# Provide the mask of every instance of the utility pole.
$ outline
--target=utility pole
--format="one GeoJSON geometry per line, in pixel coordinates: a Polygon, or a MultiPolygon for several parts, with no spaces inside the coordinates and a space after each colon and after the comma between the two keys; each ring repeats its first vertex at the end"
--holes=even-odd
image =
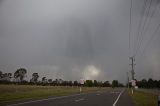
{"type": "Polygon", "coordinates": [[[132,80],[136,79],[134,77],[135,73],[134,70],[135,62],[134,64],[135,60],[134,56],[133,56],[128,59],[131,59],[131,64],[130,64],[132,68],[131,72],[132,78],[132,80]]]}

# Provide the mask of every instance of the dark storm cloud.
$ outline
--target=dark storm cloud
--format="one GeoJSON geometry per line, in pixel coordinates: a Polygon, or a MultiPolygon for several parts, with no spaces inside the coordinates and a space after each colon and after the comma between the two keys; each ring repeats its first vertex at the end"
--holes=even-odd
{"type": "MultiPolygon", "coordinates": [[[[30,78],[33,72],[38,72],[41,77],[45,76],[49,78],[61,78],[69,80],[78,80],[82,78],[86,79],[109,80],[117,79],[121,81],[125,82],[126,78],[126,73],[129,69],[128,48],[129,15],[130,1],[126,0],[62,0],[63,1],[55,0],[15,0],[14,1],[8,0],[0,1],[0,69],[5,72],[13,72],[20,67],[25,67],[28,71],[28,78],[30,78]]],[[[147,49],[146,57],[138,57],[136,69],[136,77],[139,79],[143,77],[147,77],[159,78],[158,74],[160,60],[158,59],[159,47],[159,40],[157,37],[156,41],[152,44],[152,48],[147,49]]],[[[132,25],[131,48],[132,48],[138,24],[141,15],[139,10],[141,10],[144,1],[135,0],[133,3],[132,25]]],[[[156,12],[151,25],[145,37],[147,42],[150,35],[157,26],[158,25],[159,17],[156,12]]],[[[152,11],[155,5],[157,4],[153,2],[152,11]]]]}
{"type": "Polygon", "coordinates": [[[79,22],[79,20],[75,20],[71,22],[70,21],[70,26],[68,26],[72,29],[69,31],[71,31],[70,35],[67,40],[67,45],[66,49],[67,47],[66,52],[67,56],[71,57],[72,58],[79,58],[89,60],[87,59],[92,59],[94,54],[92,38],[91,40],[92,35],[91,37],[91,32],[88,26],[86,26],[86,24],[82,22],[79,22]]]}

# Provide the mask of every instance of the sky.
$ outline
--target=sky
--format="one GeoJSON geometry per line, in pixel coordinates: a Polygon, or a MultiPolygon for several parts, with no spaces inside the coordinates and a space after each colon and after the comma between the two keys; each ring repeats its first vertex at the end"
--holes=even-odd
{"type": "Polygon", "coordinates": [[[146,0],[132,0],[131,17],[131,24],[130,23],[130,9],[131,5],[130,0],[0,0],[0,70],[4,73],[9,72],[14,73],[18,68],[22,67],[27,69],[27,79],[30,79],[33,72],[38,72],[40,76],[39,81],[43,76],[54,79],[59,78],[66,80],[76,80],[80,81],[82,79],[87,80],[87,79],[103,81],[111,81],[115,79],[125,83],[127,78],[126,73],[131,70],[129,57],[135,54],[136,48],[138,48],[138,43],[141,42],[141,46],[135,58],[135,78],[139,80],[146,78],[160,79],[160,30],[157,30],[153,39],[149,42],[152,35],[160,23],[160,6],[158,0],[153,0],[151,5],[149,14],[147,16],[147,8],[149,9],[150,0],[148,0],[146,7],[146,13],[142,16],[142,10],[146,0]],[[139,30],[138,26],[141,21],[140,33],[144,31],[144,35],[141,41],[141,36],[139,37],[137,33],[139,30]],[[130,49],[129,46],[129,36],[130,24],[131,26],[130,43],[130,49]],[[145,26],[145,30],[143,30],[143,23],[145,26]]]}

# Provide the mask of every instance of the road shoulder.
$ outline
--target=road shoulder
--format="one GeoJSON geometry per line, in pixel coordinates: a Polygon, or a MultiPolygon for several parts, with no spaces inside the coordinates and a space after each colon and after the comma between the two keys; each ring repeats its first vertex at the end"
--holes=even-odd
{"type": "Polygon", "coordinates": [[[117,106],[134,106],[134,103],[132,99],[129,95],[127,89],[126,89],[121,96],[118,102],[117,101],[117,106]]]}

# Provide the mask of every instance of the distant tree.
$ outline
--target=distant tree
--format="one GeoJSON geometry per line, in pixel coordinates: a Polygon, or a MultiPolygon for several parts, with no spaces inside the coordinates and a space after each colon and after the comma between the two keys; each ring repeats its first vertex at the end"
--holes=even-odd
{"type": "Polygon", "coordinates": [[[10,82],[10,81],[12,74],[13,73],[5,73],[3,74],[0,70],[0,78],[1,82],[7,83],[5,82],[10,82]]]}
{"type": "Polygon", "coordinates": [[[33,73],[32,76],[32,78],[30,82],[38,83],[37,82],[39,77],[38,73],[33,73]]]}
{"type": "Polygon", "coordinates": [[[47,81],[46,77],[42,77],[42,82],[46,82],[47,81]]]}
{"type": "Polygon", "coordinates": [[[4,75],[1,71],[0,76],[0,82],[3,83],[7,84],[10,83],[11,79],[12,73],[4,73],[4,75]]]}
{"type": "Polygon", "coordinates": [[[143,79],[142,80],[137,82],[137,86],[140,88],[160,88],[160,80],[158,81],[159,80],[154,80],[151,78],[147,79],[149,80],[143,79]]]}
{"type": "Polygon", "coordinates": [[[58,85],[57,84],[57,83],[54,79],[52,82],[53,87],[54,86],[58,85]]]}
{"type": "Polygon", "coordinates": [[[65,82],[61,79],[55,79],[56,86],[57,85],[63,85],[64,83],[65,82]]]}
{"type": "Polygon", "coordinates": [[[19,70],[18,68],[14,74],[14,78],[19,81],[22,82],[24,78],[26,73],[27,73],[27,70],[24,68],[20,68],[19,70]]]}
{"type": "Polygon", "coordinates": [[[160,79],[157,83],[158,88],[160,88],[160,79]]]}
{"type": "Polygon", "coordinates": [[[12,73],[8,73],[8,77],[11,77],[12,75],[12,73]]]}
{"type": "Polygon", "coordinates": [[[50,83],[52,83],[52,79],[48,79],[48,83],[52,84],[50,83]]]}
{"type": "Polygon", "coordinates": [[[105,81],[103,84],[104,87],[110,87],[112,85],[108,82],[110,81],[105,81]]]}
{"type": "Polygon", "coordinates": [[[78,81],[74,81],[73,85],[76,86],[78,86],[78,81]]]}
{"type": "Polygon", "coordinates": [[[98,85],[98,84],[97,80],[94,80],[93,84],[96,88],[98,85]]]}
{"type": "Polygon", "coordinates": [[[42,85],[44,86],[48,83],[46,77],[42,77],[42,85]]]}
{"type": "Polygon", "coordinates": [[[72,81],[68,81],[68,86],[72,86],[72,81]]]}
{"type": "Polygon", "coordinates": [[[154,88],[154,82],[151,77],[150,79],[149,77],[148,81],[148,85],[147,83],[148,87],[149,88],[154,88]]]}
{"type": "Polygon", "coordinates": [[[0,71],[0,79],[1,79],[3,75],[2,71],[0,71]]]}
{"type": "MultiPolygon", "coordinates": [[[[67,86],[68,85],[68,81],[64,81],[60,84],[63,86],[67,86]]],[[[58,84],[59,84],[59,83],[58,82],[58,84]]]]}
{"type": "Polygon", "coordinates": [[[7,76],[7,81],[11,81],[12,75],[12,73],[8,73],[7,76]]]}
{"type": "Polygon", "coordinates": [[[114,87],[118,87],[119,83],[118,84],[118,80],[114,80],[113,79],[112,84],[113,89],[114,87]]]}
{"type": "Polygon", "coordinates": [[[120,84],[119,82],[118,87],[124,87],[124,86],[121,82],[120,84]]]}
{"type": "Polygon", "coordinates": [[[8,73],[4,73],[3,76],[3,80],[6,81],[7,81],[8,73]]]}
{"type": "Polygon", "coordinates": [[[93,85],[93,84],[92,80],[86,80],[85,85],[89,87],[92,87],[93,85]]]}
{"type": "Polygon", "coordinates": [[[98,87],[102,87],[103,85],[102,81],[98,82],[98,87]]]}
{"type": "Polygon", "coordinates": [[[158,88],[158,81],[156,80],[154,80],[154,88],[158,88]]]}
{"type": "Polygon", "coordinates": [[[141,81],[141,85],[139,85],[143,88],[147,88],[147,80],[146,79],[142,79],[141,81]]]}
{"type": "Polygon", "coordinates": [[[63,82],[63,80],[62,79],[58,79],[58,84],[60,84],[60,86],[63,82]]]}

